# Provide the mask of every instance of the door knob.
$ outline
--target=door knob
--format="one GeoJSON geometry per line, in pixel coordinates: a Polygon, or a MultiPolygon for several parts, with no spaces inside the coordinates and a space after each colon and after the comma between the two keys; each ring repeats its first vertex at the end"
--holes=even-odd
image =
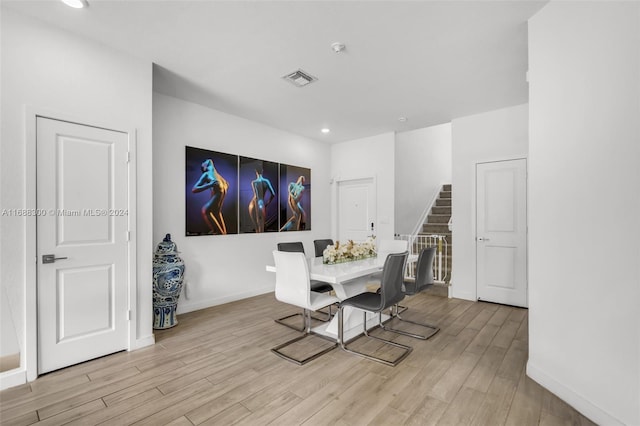
{"type": "Polygon", "coordinates": [[[45,255],[42,255],[42,263],[45,264],[53,263],[57,260],[60,260],[67,259],[67,257],[58,257],[56,258],[54,254],[49,254],[45,255]]]}
{"type": "Polygon", "coordinates": [[[478,236],[477,241],[490,241],[490,239],[481,237],[479,237],[478,236]]]}

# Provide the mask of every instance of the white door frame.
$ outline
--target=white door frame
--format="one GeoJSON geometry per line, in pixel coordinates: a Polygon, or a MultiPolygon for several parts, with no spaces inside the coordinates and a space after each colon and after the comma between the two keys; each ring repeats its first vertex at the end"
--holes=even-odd
{"type": "Polygon", "coordinates": [[[478,300],[478,277],[477,268],[478,247],[476,239],[477,233],[477,167],[479,164],[503,162],[518,160],[525,160],[527,171],[525,186],[526,218],[527,222],[526,243],[527,256],[525,261],[526,277],[525,275],[527,289],[526,290],[528,305],[529,299],[528,258],[529,258],[528,235],[529,206],[528,169],[529,162],[527,156],[516,156],[514,157],[501,157],[489,159],[476,160],[474,165],[473,180],[473,189],[474,199],[473,206],[474,212],[472,230],[473,230],[474,244],[474,252],[473,261],[474,265],[473,272],[475,283],[473,290],[473,300],[478,300]]]}
{"type": "Polygon", "coordinates": [[[348,181],[367,180],[371,178],[376,198],[375,204],[376,210],[376,220],[374,233],[377,235],[378,227],[378,203],[377,180],[375,175],[368,175],[366,176],[354,176],[344,177],[338,176],[331,179],[330,183],[332,184],[331,195],[332,200],[331,223],[331,234],[334,241],[338,239],[338,227],[337,223],[338,215],[338,189],[339,183],[350,182],[348,181]]]}
{"type": "MultiPolygon", "coordinates": [[[[128,307],[130,313],[128,336],[128,350],[135,349],[137,323],[136,246],[137,235],[136,228],[137,208],[136,210],[137,142],[136,129],[122,130],[119,126],[108,123],[97,122],[89,117],[80,117],[41,108],[26,106],[24,114],[25,126],[25,165],[35,165],[37,157],[36,146],[36,125],[37,117],[41,117],[122,132],[128,135],[130,156],[128,170],[128,216],[130,236],[128,247],[128,307]]],[[[26,381],[32,381],[38,377],[37,300],[37,245],[36,216],[27,216],[25,227],[25,306],[24,348],[21,352],[20,367],[26,371],[26,381]]],[[[36,210],[36,192],[37,188],[36,167],[25,166],[25,208],[32,211],[36,210]]]]}

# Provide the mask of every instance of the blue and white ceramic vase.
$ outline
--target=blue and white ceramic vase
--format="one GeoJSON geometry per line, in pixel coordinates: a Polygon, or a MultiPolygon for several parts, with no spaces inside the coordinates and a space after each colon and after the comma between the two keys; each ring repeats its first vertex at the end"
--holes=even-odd
{"type": "Polygon", "coordinates": [[[175,243],[171,241],[171,234],[166,234],[164,240],[158,244],[154,255],[153,266],[153,296],[154,318],[154,329],[163,329],[170,328],[177,325],[176,310],[179,297],[183,285],[184,271],[184,262],[178,255],[177,247],[175,243]]]}

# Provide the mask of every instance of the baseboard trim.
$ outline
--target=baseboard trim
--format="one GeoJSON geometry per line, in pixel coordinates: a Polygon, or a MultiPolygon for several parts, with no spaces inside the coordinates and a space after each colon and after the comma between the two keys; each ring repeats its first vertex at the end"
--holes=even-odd
{"type": "Polygon", "coordinates": [[[537,367],[529,361],[526,367],[526,372],[529,377],[548,390],[566,402],[586,417],[597,424],[612,426],[624,425],[625,424],[581,396],[571,389],[556,380],[537,367]]]}
{"type": "Polygon", "coordinates": [[[155,337],[152,333],[152,335],[146,337],[140,338],[135,340],[135,345],[132,349],[131,347],[130,350],[134,350],[153,345],[155,344],[155,337]]]}
{"type": "Polygon", "coordinates": [[[2,390],[21,385],[27,383],[27,378],[25,369],[14,369],[16,370],[11,370],[0,373],[0,390],[2,390]]]}
{"type": "Polygon", "coordinates": [[[177,314],[186,313],[211,307],[260,295],[274,291],[273,285],[245,292],[233,294],[228,296],[217,298],[202,300],[195,302],[191,302],[187,300],[180,301],[178,305],[177,314]]]}
{"type": "Polygon", "coordinates": [[[463,291],[456,289],[455,285],[453,285],[449,287],[449,294],[450,294],[452,298],[454,298],[472,301],[477,301],[476,295],[473,292],[463,291]]]}
{"type": "Polygon", "coordinates": [[[8,355],[0,356],[0,373],[20,368],[20,357],[21,359],[20,353],[16,353],[8,355]]]}

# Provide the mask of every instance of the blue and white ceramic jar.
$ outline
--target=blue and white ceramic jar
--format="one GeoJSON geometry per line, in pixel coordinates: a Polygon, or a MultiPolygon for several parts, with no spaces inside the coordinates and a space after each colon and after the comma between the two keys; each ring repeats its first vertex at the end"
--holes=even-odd
{"type": "Polygon", "coordinates": [[[158,244],[154,255],[153,266],[153,296],[154,318],[154,329],[163,329],[170,328],[177,325],[176,310],[179,297],[183,285],[184,271],[184,262],[178,255],[177,247],[175,243],[171,241],[171,234],[166,234],[164,240],[158,244]]]}

